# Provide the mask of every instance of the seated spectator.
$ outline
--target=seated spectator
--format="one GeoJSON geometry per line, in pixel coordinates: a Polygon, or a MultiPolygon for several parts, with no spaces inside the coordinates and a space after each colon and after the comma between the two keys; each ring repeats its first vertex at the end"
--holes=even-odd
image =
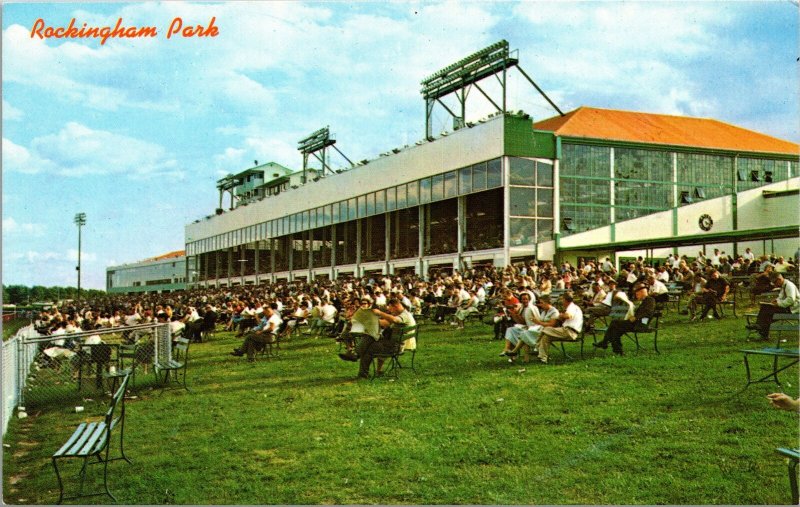
{"type": "Polygon", "coordinates": [[[464,329],[464,324],[467,317],[471,314],[478,312],[479,300],[474,290],[470,290],[468,293],[469,297],[466,299],[462,299],[455,313],[455,323],[459,329],[464,329]]]}
{"type": "MultiPolygon", "coordinates": [[[[730,289],[730,285],[728,281],[721,277],[718,270],[713,269],[703,289],[699,300],[704,306],[699,318],[701,321],[707,316],[709,311],[713,311],[713,318],[720,318],[716,308],[718,304],[725,301],[730,289]]],[[[694,315],[690,320],[695,321],[694,315]]]]}
{"type": "Polygon", "coordinates": [[[773,284],[772,280],[773,274],[773,268],[771,265],[766,268],[764,272],[757,274],[754,279],[751,290],[751,302],[755,303],[757,296],[773,290],[773,284]]]}
{"type": "Polygon", "coordinates": [[[784,278],[783,273],[778,273],[774,285],[780,289],[777,297],[772,303],[761,303],[755,325],[750,326],[751,329],[757,330],[763,339],[768,339],[769,327],[775,314],[782,313],[788,313],[797,314],[800,310],[800,294],[795,284],[789,280],[784,278]]]}
{"type": "Polygon", "coordinates": [[[185,328],[185,324],[181,320],[177,314],[173,314],[170,320],[169,324],[171,336],[174,342],[178,337],[182,337],[185,328]]]}
{"type": "Polygon", "coordinates": [[[308,330],[305,334],[311,334],[312,332],[321,330],[325,328],[330,328],[335,325],[337,313],[336,309],[329,300],[325,300],[319,308],[316,317],[315,315],[308,330]]]}
{"type": "Polygon", "coordinates": [[[245,333],[245,339],[241,347],[233,349],[230,355],[239,356],[243,356],[246,352],[249,362],[255,361],[255,351],[262,350],[269,343],[275,342],[277,332],[281,325],[282,321],[278,312],[276,303],[272,303],[264,308],[262,306],[262,318],[259,324],[251,330],[245,333]]]}
{"type": "Polygon", "coordinates": [[[507,356],[512,349],[514,349],[519,341],[519,337],[526,328],[536,325],[534,319],[538,312],[531,303],[531,295],[527,292],[520,293],[520,304],[509,309],[509,315],[514,324],[505,330],[505,346],[503,350],[499,355],[502,356],[507,356]]]}
{"type": "Polygon", "coordinates": [[[612,319],[602,341],[593,344],[594,347],[605,349],[611,344],[613,352],[619,355],[623,355],[623,349],[621,341],[621,337],[626,333],[646,328],[647,324],[652,317],[656,309],[656,303],[654,299],[647,294],[647,286],[643,284],[637,284],[634,288],[634,299],[641,302],[633,314],[629,311],[624,319],[612,319]]]}
{"type": "Polygon", "coordinates": [[[523,350],[523,359],[524,363],[528,363],[530,358],[530,352],[531,348],[536,348],[539,336],[544,328],[551,327],[555,327],[558,323],[559,313],[557,309],[551,305],[549,296],[543,295],[536,303],[532,310],[532,314],[531,318],[526,318],[526,326],[515,326],[507,330],[507,348],[509,343],[514,343],[514,348],[501,354],[509,357],[509,362],[513,362],[513,358],[517,355],[521,347],[523,350]],[[508,335],[514,330],[513,336],[508,335]]]}
{"type": "MultiPolygon", "coordinates": [[[[357,345],[355,354],[339,354],[342,359],[353,361],[360,361],[358,379],[368,379],[370,365],[375,354],[391,353],[395,350],[396,344],[391,334],[392,327],[396,325],[408,326],[416,324],[413,316],[403,306],[399,299],[392,298],[387,301],[388,313],[376,308],[371,311],[380,318],[379,324],[382,330],[380,338],[376,340],[367,338],[361,340],[357,345]]],[[[376,367],[376,375],[382,374],[382,362],[376,367]]],[[[404,343],[403,346],[415,348],[416,344],[404,343]]]]}
{"type": "Polygon", "coordinates": [[[561,298],[563,302],[564,312],[560,313],[558,319],[562,321],[562,327],[544,327],[541,331],[536,347],[538,348],[538,358],[543,363],[548,363],[548,353],[550,344],[555,341],[575,341],[582,330],[583,322],[583,315],[581,309],[573,302],[573,296],[570,292],[566,292],[561,298]]]}
{"type": "Polygon", "coordinates": [[[668,291],[666,285],[655,277],[651,275],[647,279],[647,284],[649,285],[648,292],[655,300],[658,303],[667,303],[669,298],[668,291]]]}

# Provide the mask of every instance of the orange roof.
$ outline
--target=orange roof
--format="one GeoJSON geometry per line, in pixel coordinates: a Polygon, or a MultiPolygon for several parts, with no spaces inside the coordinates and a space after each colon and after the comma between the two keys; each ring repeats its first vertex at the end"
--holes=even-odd
{"type": "Polygon", "coordinates": [[[554,117],[534,123],[534,129],[539,130],[551,131],[560,136],[578,137],[705,148],[750,152],[792,154],[797,155],[800,151],[800,145],[712,119],[687,117],[593,108],[583,106],[562,116],[554,117]]]}
{"type": "Polygon", "coordinates": [[[181,257],[185,256],[185,250],[177,250],[179,251],[174,251],[158,256],[145,260],[149,261],[155,261],[181,257]]]}

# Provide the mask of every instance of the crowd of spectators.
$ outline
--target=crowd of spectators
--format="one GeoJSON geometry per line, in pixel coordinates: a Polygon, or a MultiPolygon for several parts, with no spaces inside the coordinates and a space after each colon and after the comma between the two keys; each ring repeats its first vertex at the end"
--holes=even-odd
{"type": "MultiPolygon", "coordinates": [[[[789,304],[781,303],[779,311],[797,312],[797,288],[786,277],[797,272],[796,266],[782,257],[756,256],[748,249],[734,259],[717,250],[707,257],[701,251],[695,259],[670,255],[666,259],[647,261],[641,258],[623,264],[618,271],[610,259],[579,260],[577,265],[534,260],[505,267],[477,266],[461,272],[457,270],[432,273],[428,281],[414,275],[381,275],[273,283],[217,288],[199,288],[164,294],[109,295],[42,312],[36,319],[36,327],[42,334],[69,334],[82,330],[122,327],[154,322],[168,322],[173,332],[199,342],[203,333],[221,325],[245,339],[242,345],[231,352],[235,355],[246,355],[252,359],[255,352],[280,333],[293,331],[306,322],[310,333],[328,328],[340,336],[349,318],[360,309],[373,309],[384,324],[401,315],[408,322],[406,315],[425,316],[436,323],[448,322],[461,328],[471,315],[486,316],[494,327],[494,338],[506,340],[501,355],[512,361],[521,349],[528,360],[532,349],[542,362],[547,362],[549,343],[560,340],[574,340],[577,334],[593,328],[596,319],[609,316],[614,305],[628,306],[624,322],[612,324],[597,346],[622,354],[619,336],[636,326],[646,326],[656,304],[667,302],[669,284],[690,293],[689,318],[693,320],[717,316],[716,304],[728,298],[734,277],[746,277],[753,296],[775,289],[777,280],[781,290],[788,291],[789,304]]],[[[348,342],[345,357],[352,360],[360,355],[355,344],[348,342]]],[[[768,326],[768,315],[758,321],[758,326],[768,326]]]]}

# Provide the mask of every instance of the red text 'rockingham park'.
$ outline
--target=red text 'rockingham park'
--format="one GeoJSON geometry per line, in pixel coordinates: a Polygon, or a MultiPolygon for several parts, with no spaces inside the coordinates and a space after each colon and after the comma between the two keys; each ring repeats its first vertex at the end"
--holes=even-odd
{"type": "MultiPolygon", "coordinates": [[[[109,38],[153,38],[158,36],[158,29],[154,26],[145,27],[123,26],[123,19],[119,18],[114,27],[109,26],[97,27],[83,23],[80,27],[76,26],[76,19],[72,18],[67,26],[48,26],[44,19],[39,18],[34,23],[31,30],[31,38],[49,39],[54,38],[87,39],[91,38],[100,39],[100,44],[104,45],[109,38]]],[[[215,37],[219,35],[219,30],[215,25],[216,17],[212,17],[206,25],[185,23],[181,17],[175,17],[171,22],[166,32],[166,38],[179,37],[185,38],[198,37],[215,37]]]]}

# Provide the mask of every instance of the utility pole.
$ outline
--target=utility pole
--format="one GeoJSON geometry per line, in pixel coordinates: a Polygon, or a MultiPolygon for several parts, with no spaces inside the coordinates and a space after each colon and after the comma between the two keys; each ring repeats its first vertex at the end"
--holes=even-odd
{"type": "Polygon", "coordinates": [[[80,300],[81,294],[81,230],[82,226],[86,225],[86,214],[82,212],[76,214],[74,218],[74,222],[78,227],[78,264],[76,268],[77,272],[77,299],[80,300]]]}

